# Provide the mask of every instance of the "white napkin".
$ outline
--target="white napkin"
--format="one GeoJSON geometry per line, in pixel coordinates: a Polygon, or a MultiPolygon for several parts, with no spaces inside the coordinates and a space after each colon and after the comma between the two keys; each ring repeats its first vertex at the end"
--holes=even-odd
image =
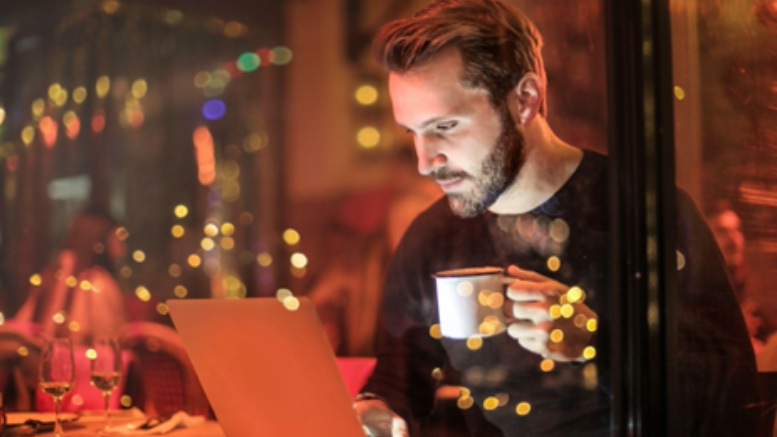
{"type": "Polygon", "coordinates": [[[151,428],[145,429],[138,428],[146,422],[138,424],[131,424],[113,427],[109,428],[109,432],[120,434],[130,434],[134,435],[149,434],[165,434],[177,428],[184,428],[199,425],[205,421],[204,416],[192,416],[183,411],[179,411],[172,416],[167,420],[151,428]]]}

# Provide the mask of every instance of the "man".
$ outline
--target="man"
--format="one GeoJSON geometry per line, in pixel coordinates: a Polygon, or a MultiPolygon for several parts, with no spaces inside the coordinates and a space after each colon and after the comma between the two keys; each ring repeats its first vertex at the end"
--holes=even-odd
{"type": "MultiPolygon", "coordinates": [[[[366,429],[374,435],[414,435],[429,423],[442,382],[461,384],[459,404],[468,426],[463,435],[578,436],[610,435],[611,394],[609,390],[607,258],[606,157],[569,146],[555,135],[545,119],[546,80],[541,55],[542,38],[529,20],[514,8],[497,0],[441,0],[431,4],[411,18],[392,22],[382,28],[375,40],[377,57],[389,72],[389,87],[396,121],[413,136],[420,172],[436,180],[446,195],[411,224],[392,262],[384,289],[381,344],[376,369],[354,406],[366,429]],[[432,274],[442,270],[491,265],[505,266],[513,280],[507,291],[508,332],[475,341],[440,338],[436,333],[438,318],[432,274]],[[554,313],[553,307],[566,304],[570,310],[564,317],[554,313]],[[571,286],[583,291],[582,297],[570,299],[571,286]]],[[[681,351],[681,415],[687,420],[686,435],[755,435],[755,412],[745,406],[756,401],[755,368],[746,333],[711,234],[688,198],[680,193],[678,250],[686,260],[680,273],[681,351]]]]}

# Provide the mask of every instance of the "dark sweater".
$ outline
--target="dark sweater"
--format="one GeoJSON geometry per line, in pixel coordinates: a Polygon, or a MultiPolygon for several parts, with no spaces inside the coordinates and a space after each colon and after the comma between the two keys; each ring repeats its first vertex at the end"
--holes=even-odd
{"type": "MultiPolygon", "coordinates": [[[[441,382],[460,384],[470,390],[474,405],[464,411],[471,435],[540,436],[579,436],[610,435],[611,407],[608,314],[611,310],[607,283],[608,259],[607,158],[587,150],[576,172],[552,198],[528,214],[498,216],[489,212],[464,220],[453,215],[445,199],[441,199],[416,219],[403,238],[389,270],[384,292],[377,367],[363,390],[381,395],[416,428],[425,426],[434,407],[434,392],[441,382]],[[481,349],[468,350],[465,341],[431,338],[430,327],[438,322],[433,272],[455,268],[494,265],[506,267],[511,264],[546,275],[564,284],[580,286],[586,293],[585,303],[600,316],[595,359],[586,363],[557,363],[549,373],[540,369],[541,357],[526,350],[505,333],[484,339],[481,349]],[[483,407],[484,399],[494,396],[503,401],[501,406],[487,412],[483,407]],[[516,414],[516,404],[526,402],[532,407],[527,415],[516,414]],[[562,262],[556,272],[548,268],[548,258],[554,256],[562,262]]],[[[678,192],[678,248],[686,263],[678,273],[680,336],[680,369],[681,417],[688,435],[755,435],[755,409],[744,407],[757,401],[755,364],[747,333],[715,242],[699,212],[685,193],[678,192]]]]}

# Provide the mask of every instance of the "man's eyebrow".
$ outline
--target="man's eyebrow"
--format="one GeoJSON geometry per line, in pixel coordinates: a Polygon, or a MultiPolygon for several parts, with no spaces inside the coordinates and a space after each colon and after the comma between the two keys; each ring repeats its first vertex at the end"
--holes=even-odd
{"type": "MultiPolygon", "coordinates": [[[[453,115],[443,115],[445,116],[440,116],[434,117],[423,122],[419,127],[419,129],[423,129],[429,126],[430,125],[441,121],[452,116],[453,115]]],[[[409,131],[414,131],[411,128],[401,123],[398,123],[399,126],[409,131]]]]}

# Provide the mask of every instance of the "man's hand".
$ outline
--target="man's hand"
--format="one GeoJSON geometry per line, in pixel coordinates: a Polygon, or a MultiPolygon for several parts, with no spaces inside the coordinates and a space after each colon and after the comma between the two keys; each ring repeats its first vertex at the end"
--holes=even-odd
{"type": "Polygon", "coordinates": [[[522,347],[539,355],[559,361],[574,361],[592,357],[593,350],[585,351],[591,344],[597,321],[597,314],[583,303],[585,296],[581,289],[567,286],[538,273],[510,266],[507,271],[507,275],[515,279],[507,288],[507,297],[504,308],[507,316],[508,334],[517,340],[522,347]]]}
{"type": "Polygon", "coordinates": [[[358,399],[353,403],[353,407],[363,427],[366,436],[371,437],[408,437],[407,425],[404,420],[390,409],[386,403],[379,399],[366,399],[360,400],[358,399]]]}

